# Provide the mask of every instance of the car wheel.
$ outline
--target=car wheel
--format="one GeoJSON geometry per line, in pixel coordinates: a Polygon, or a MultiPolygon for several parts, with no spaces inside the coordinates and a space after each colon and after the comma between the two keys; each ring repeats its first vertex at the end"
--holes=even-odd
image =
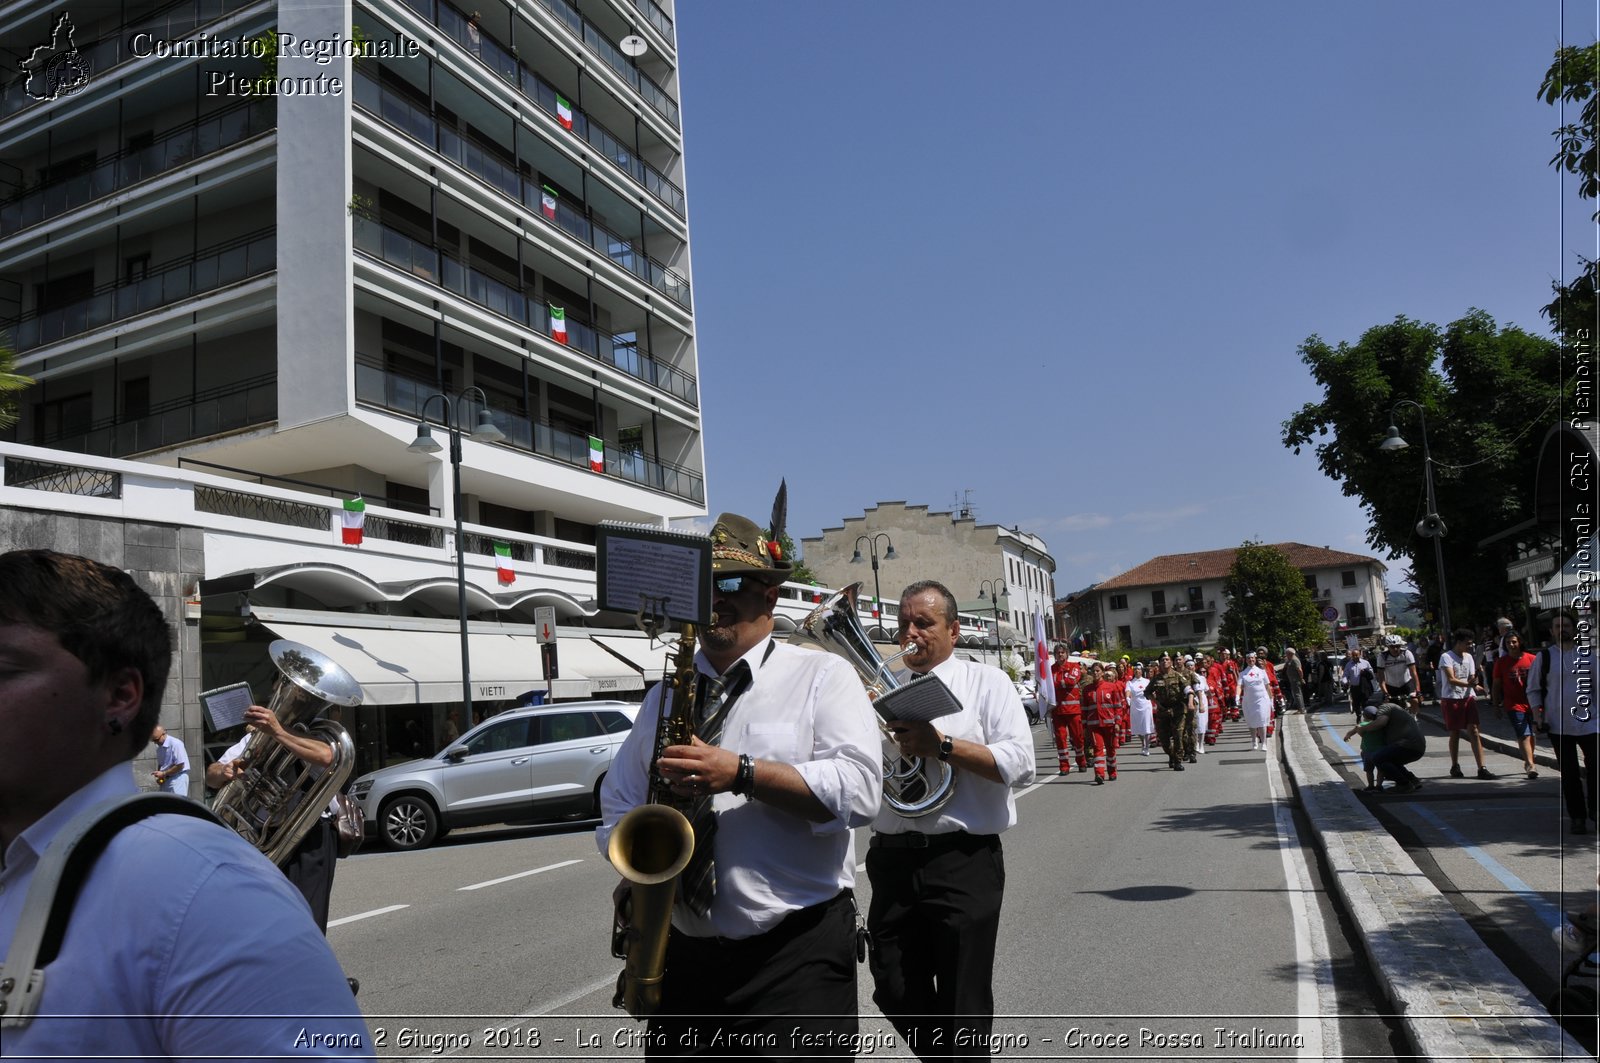
{"type": "Polygon", "coordinates": [[[431,804],[423,798],[412,796],[402,796],[392,800],[385,805],[380,816],[380,833],[387,847],[397,851],[409,851],[427,846],[437,837],[438,816],[431,804]]]}

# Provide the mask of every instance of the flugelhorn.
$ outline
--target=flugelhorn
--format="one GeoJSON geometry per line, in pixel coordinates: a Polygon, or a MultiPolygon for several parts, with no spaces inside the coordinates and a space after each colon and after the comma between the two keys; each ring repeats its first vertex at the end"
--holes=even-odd
{"type": "MultiPolygon", "coordinates": [[[[876,704],[879,696],[902,685],[889,667],[894,661],[919,652],[915,644],[886,659],[880,656],[859,622],[856,604],[862,584],[858,582],[829,597],[812,611],[789,638],[789,643],[823,649],[846,659],[854,668],[876,704]]],[[[883,773],[884,801],[894,813],[905,818],[917,818],[935,813],[949,801],[955,789],[955,776],[948,763],[903,755],[894,740],[880,709],[879,714],[884,748],[883,773]]]]}
{"type": "Polygon", "coordinates": [[[211,811],[276,864],[283,862],[306,835],[350,775],[356,758],[353,739],[339,722],[314,719],[329,706],[353,707],[362,703],[362,688],[343,668],[313,648],[284,639],[270,643],[268,653],[280,673],[267,707],[287,730],[332,744],[334,761],[319,773],[264,730],[252,735],[240,759],[245,769],[218,792],[211,811]]]}

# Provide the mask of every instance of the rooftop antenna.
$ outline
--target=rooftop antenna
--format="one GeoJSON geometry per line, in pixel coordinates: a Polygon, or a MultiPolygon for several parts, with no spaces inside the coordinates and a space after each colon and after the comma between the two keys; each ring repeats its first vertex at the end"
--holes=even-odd
{"type": "Polygon", "coordinates": [[[975,520],[977,516],[976,511],[971,502],[972,489],[964,489],[956,495],[952,503],[952,509],[956,514],[955,519],[966,519],[975,520]]]}

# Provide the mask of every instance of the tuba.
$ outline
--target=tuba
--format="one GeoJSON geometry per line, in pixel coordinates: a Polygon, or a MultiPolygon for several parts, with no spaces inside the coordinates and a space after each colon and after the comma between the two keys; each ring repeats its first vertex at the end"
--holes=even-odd
{"type": "MultiPolygon", "coordinates": [[[[858,582],[831,596],[815,608],[788,639],[790,643],[826,650],[844,658],[855,668],[875,703],[879,696],[902,685],[888,666],[911,651],[907,649],[886,659],[881,658],[860,624],[855,606],[862,584],[858,582]]],[[[954,794],[955,776],[948,764],[900,754],[880,710],[880,723],[884,744],[884,802],[897,816],[916,819],[939,811],[954,794]]]]}
{"type": "Polygon", "coordinates": [[[354,707],[362,702],[361,686],[335,662],[308,646],[287,640],[274,640],[267,650],[280,674],[267,707],[288,730],[332,744],[334,761],[319,773],[263,730],[252,735],[241,758],[245,772],[226,784],[217,794],[211,811],[274,863],[281,863],[303,839],[351,774],[356,756],[353,741],[341,723],[314,719],[329,706],[354,707]]]}
{"type": "Polygon", "coordinates": [[[667,943],[679,877],[691,860],[697,839],[687,814],[693,802],[676,797],[654,768],[668,746],[690,744],[696,712],[697,670],[695,666],[696,630],[693,624],[683,625],[669,676],[664,677],[660,715],[653,747],[648,802],[632,809],[619,820],[608,839],[607,856],[614,869],[632,885],[618,901],[613,921],[612,955],[626,960],[617,982],[613,1004],[636,1018],[646,1018],[659,1011],[667,943]]]}

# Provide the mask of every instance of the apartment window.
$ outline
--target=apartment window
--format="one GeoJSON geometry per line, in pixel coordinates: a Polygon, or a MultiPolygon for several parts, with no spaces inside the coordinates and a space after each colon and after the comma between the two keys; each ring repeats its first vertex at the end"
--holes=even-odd
{"type": "Polygon", "coordinates": [[[406,484],[388,481],[384,489],[388,507],[428,515],[431,511],[428,490],[424,487],[416,487],[406,484]]]}
{"type": "Polygon", "coordinates": [[[1169,624],[1166,622],[1158,622],[1154,625],[1155,635],[1159,638],[1165,638],[1169,636],[1169,624]]]}
{"type": "Polygon", "coordinates": [[[1341,572],[1341,585],[1344,587],[1355,587],[1357,582],[1355,570],[1345,570],[1341,572]]]}
{"type": "Polygon", "coordinates": [[[35,438],[41,442],[53,441],[63,436],[86,432],[91,424],[93,406],[91,393],[86,393],[34,404],[34,424],[35,438]]]}
{"type": "Polygon", "coordinates": [[[1314,574],[1306,574],[1304,577],[1304,583],[1307,589],[1313,592],[1313,597],[1318,588],[1317,576],[1314,574]]]}
{"type": "Polygon", "coordinates": [[[35,307],[40,314],[83,301],[91,297],[94,290],[94,271],[90,269],[74,274],[56,278],[42,283],[35,284],[35,307]]]}
{"type": "Polygon", "coordinates": [[[1203,593],[1203,588],[1198,586],[1187,587],[1187,591],[1190,608],[1196,610],[1204,608],[1203,593]]]}
{"type": "Polygon", "coordinates": [[[150,379],[145,377],[123,381],[121,387],[121,399],[122,415],[125,419],[142,418],[150,413],[150,379]]]}
{"type": "Polygon", "coordinates": [[[1151,610],[1152,614],[1162,614],[1166,612],[1166,606],[1164,590],[1156,590],[1151,593],[1151,610]]]}
{"type": "Polygon", "coordinates": [[[1207,630],[1207,623],[1205,619],[1201,618],[1196,618],[1192,620],[1192,633],[1198,635],[1204,635],[1207,630]]]}
{"type": "Polygon", "coordinates": [[[1125,610],[1129,607],[1127,594],[1111,594],[1108,603],[1108,608],[1112,610],[1125,610]]]}
{"type": "Polygon", "coordinates": [[[1118,638],[1122,645],[1132,647],[1132,632],[1130,626],[1118,626],[1118,638]]]}
{"type": "Polygon", "coordinates": [[[1360,601],[1347,603],[1346,608],[1346,615],[1351,625],[1366,625],[1368,621],[1365,603],[1360,601]]]}

